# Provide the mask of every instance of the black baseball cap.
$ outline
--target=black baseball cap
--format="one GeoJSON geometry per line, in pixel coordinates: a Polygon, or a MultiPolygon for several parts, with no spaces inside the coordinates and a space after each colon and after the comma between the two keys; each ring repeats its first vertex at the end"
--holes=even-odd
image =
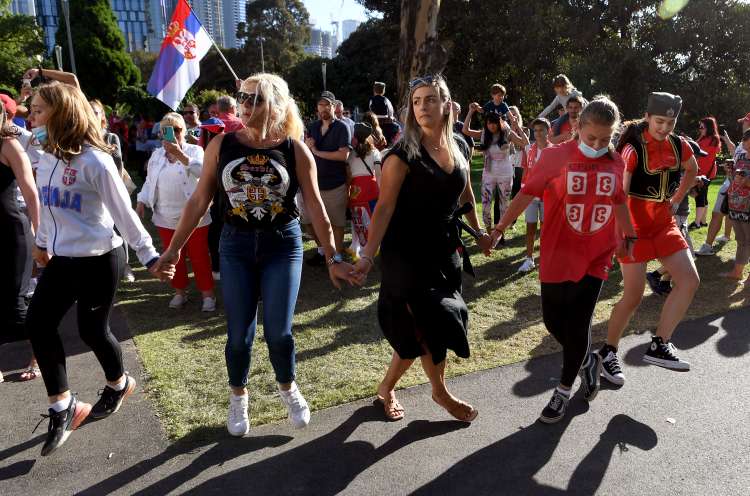
{"type": "Polygon", "coordinates": [[[336,101],[336,97],[335,96],[332,92],[328,91],[323,91],[320,96],[318,100],[318,102],[322,100],[326,100],[330,102],[332,104],[336,101]]]}

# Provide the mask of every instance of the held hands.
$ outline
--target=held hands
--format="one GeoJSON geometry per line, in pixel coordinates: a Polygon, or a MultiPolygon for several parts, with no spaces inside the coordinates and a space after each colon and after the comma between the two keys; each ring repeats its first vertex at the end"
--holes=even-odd
{"type": "MultiPolygon", "coordinates": [[[[492,248],[495,244],[494,237],[487,233],[483,233],[483,235],[476,241],[483,254],[486,256],[490,256],[492,248]]],[[[494,229],[493,234],[494,236],[494,229]]]]}
{"type": "Polygon", "coordinates": [[[33,258],[40,267],[45,267],[49,261],[49,256],[46,250],[42,250],[36,246],[33,246],[32,250],[32,254],[33,258]]]}
{"type": "Polygon", "coordinates": [[[173,252],[167,249],[156,262],[148,270],[153,275],[161,281],[165,282],[172,279],[174,277],[176,264],[179,260],[180,252],[173,252]]]}
{"type": "Polygon", "coordinates": [[[482,111],[482,107],[476,102],[472,102],[469,107],[469,111],[472,113],[479,112],[481,113],[482,111]]]}
{"type": "Polygon", "coordinates": [[[337,289],[341,289],[341,281],[347,282],[350,286],[357,285],[361,286],[364,281],[364,275],[357,272],[354,266],[345,262],[335,263],[328,266],[329,273],[329,277],[332,283],[337,289]]]}

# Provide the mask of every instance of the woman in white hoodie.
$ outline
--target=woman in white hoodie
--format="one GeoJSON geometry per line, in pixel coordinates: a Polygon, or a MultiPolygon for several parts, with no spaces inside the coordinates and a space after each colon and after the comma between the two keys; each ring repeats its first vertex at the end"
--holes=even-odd
{"type": "Polygon", "coordinates": [[[158,272],[154,266],[158,258],[151,239],[133,210],[124,184],[120,179],[108,145],[103,141],[100,125],[83,93],[77,88],[68,84],[52,83],[38,87],[30,107],[35,127],[32,131],[44,151],[37,169],[37,182],[42,207],[40,223],[33,250],[35,261],[46,267],[39,281],[27,313],[26,328],[44,380],[50,406],[48,434],[41,455],[48,455],[64,443],[70,434],[90,415],[94,418],[103,418],[117,412],[124,399],[135,389],[135,380],[125,373],[119,343],[109,330],[109,315],[124,266],[123,237],[135,251],[140,261],[162,280],[174,274],[174,265],[163,266],[158,272]],[[61,319],[76,302],[79,336],[94,352],[104,371],[106,383],[95,406],[80,401],[70,391],[66,370],[65,353],[58,329],[61,319]],[[115,224],[122,238],[114,231],[115,224]]]}

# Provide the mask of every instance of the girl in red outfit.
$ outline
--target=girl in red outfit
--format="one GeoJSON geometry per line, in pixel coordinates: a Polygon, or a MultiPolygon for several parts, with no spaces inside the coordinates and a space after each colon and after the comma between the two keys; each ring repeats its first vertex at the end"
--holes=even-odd
{"type": "Polygon", "coordinates": [[[699,284],[699,278],[687,244],[675,222],[672,214],[694,183],[697,171],[697,164],[691,148],[685,140],[673,134],[682,101],[680,97],[666,93],[651,93],[644,120],[629,125],[617,145],[626,165],[624,180],[631,215],[638,239],[635,244],[633,256],[620,258],[624,284],[624,295],[615,306],[609,321],[607,343],[599,352],[603,359],[603,376],[616,385],[624,385],[624,377],[617,358],[617,347],[623,332],[641,301],[645,287],[647,262],[657,258],[672,276],[673,288],[664,304],[655,336],[643,359],[648,363],[676,370],[689,370],[689,364],[678,357],[669,339],[692,301],[699,284]]]}
{"type": "MultiPolygon", "coordinates": [[[[717,170],[715,163],[716,156],[721,150],[721,143],[720,136],[718,132],[718,126],[714,117],[703,117],[699,123],[699,135],[697,142],[701,149],[707,152],[708,156],[696,157],[698,168],[698,175],[712,179],[716,176],[717,170]]],[[[708,192],[708,187],[702,187],[698,189],[698,195],[695,199],[696,205],[696,219],[688,228],[695,229],[707,226],[706,220],[708,200],[707,196],[708,192]]]]}
{"type": "Polygon", "coordinates": [[[589,352],[591,338],[590,329],[593,314],[603,283],[607,278],[616,247],[623,254],[628,253],[635,235],[628,213],[623,185],[624,162],[611,145],[612,136],[619,125],[619,112],[615,104],[605,97],[597,97],[581,112],[578,138],[559,145],[544,148],[534,168],[534,174],[528,179],[493,232],[493,240],[499,238],[502,232],[537,197],[543,197],[545,208],[545,221],[542,228],[540,273],[543,316],[546,327],[563,347],[563,366],[560,382],[539,419],[545,423],[555,423],[563,418],[577,373],[581,375],[583,397],[590,402],[598,392],[602,360],[600,354],[589,352]]]}

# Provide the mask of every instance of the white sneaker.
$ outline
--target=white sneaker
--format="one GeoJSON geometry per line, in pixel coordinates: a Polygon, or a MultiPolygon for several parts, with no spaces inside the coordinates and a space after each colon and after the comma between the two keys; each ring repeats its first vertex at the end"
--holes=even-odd
{"type": "Polygon", "coordinates": [[[520,273],[524,273],[532,271],[535,267],[535,264],[533,258],[526,258],[521,266],[519,267],[518,272],[520,273]]]}
{"type": "Polygon", "coordinates": [[[176,294],[171,300],[169,304],[169,307],[175,309],[180,309],[188,300],[188,299],[187,295],[176,294]]]}
{"type": "Polygon", "coordinates": [[[714,240],[719,243],[726,243],[730,241],[730,239],[726,236],[723,235],[719,237],[714,240]]]}
{"type": "Polygon", "coordinates": [[[123,281],[130,283],[134,282],[135,281],[135,277],[130,266],[126,264],[124,271],[123,277],[123,281]]]}
{"type": "Polygon", "coordinates": [[[709,244],[703,243],[700,249],[695,252],[695,255],[702,256],[707,256],[714,255],[715,253],[713,249],[709,244]]]}
{"type": "Polygon", "coordinates": [[[35,291],[38,281],[39,280],[35,277],[31,277],[29,281],[28,292],[27,290],[26,297],[30,299],[33,295],[35,291]]]}
{"type": "Polygon", "coordinates": [[[204,297],[202,301],[202,312],[214,312],[216,309],[216,298],[212,297],[204,297]]]}
{"type": "Polygon", "coordinates": [[[212,272],[212,276],[214,281],[220,281],[221,279],[220,272],[212,272]]]}
{"type": "Polygon", "coordinates": [[[249,398],[247,393],[241,396],[236,396],[230,392],[230,394],[227,423],[227,427],[228,431],[232,436],[241,437],[249,433],[249,419],[248,414],[249,398]]]}
{"type": "Polygon", "coordinates": [[[310,418],[310,412],[308,404],[297,387],[296,383],[292,383],[292,388],[288,391],[279,390],[280,397],[282,401],[287,408],[288,412],[288,417],[291,423],[295,428],[300,429],[305,427],[309,424],[310,418]]]}

